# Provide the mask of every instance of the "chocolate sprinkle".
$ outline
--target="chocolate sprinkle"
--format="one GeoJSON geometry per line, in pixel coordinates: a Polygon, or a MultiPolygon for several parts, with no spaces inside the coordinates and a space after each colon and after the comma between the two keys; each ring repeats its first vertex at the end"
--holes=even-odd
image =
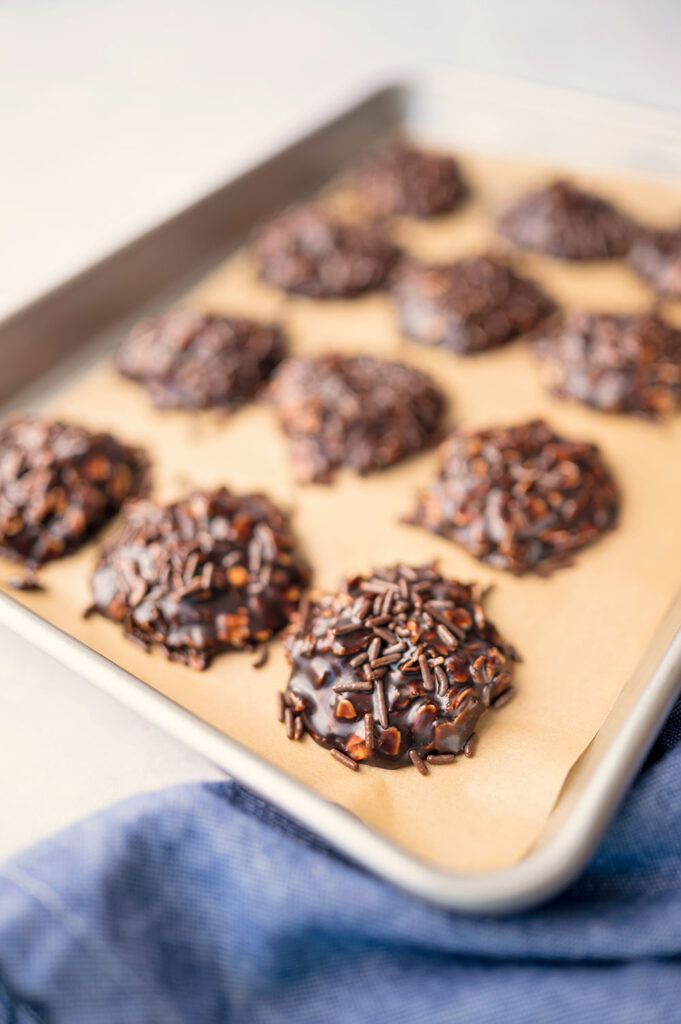
{"type": "Polygon", "coordinates": [[[396,303],[402,329],[409,338],[424,344],[443,347],[457,354],[471,354],[498,347],[533,329],[555,309],[554,303],[534,282],[518,275],[509,267],[489,256],[473,256],[448,265],[432,266],[406,260],[395,274],[392,291],[396,303]]]}
{"type": "Polygon", "coordinates": [[[412,763],[417,769],[421,775],[427,776],[429,774],[427,765],[416,750],[412,748],[409,752],[409,757],[412,763]]]}
{"type": "Polygon", "coordinates": [[[426,655],[423,653],[418,656],[418,662],[421,673],[424,688],[427,692],[434,690],[434,683],[426,655]]]}
{"type": "MultiPolygon", "coordinates": [[[[285,361],[275,375],[270,390],[284,430],[289,437],[295,476],[301,482],[330,482],[337,467],[347,466],[362,474],[391,465],[403,457],[424,450],[438,437],[446,403],[443,395],[427,375],[402,364],[368,356],[327,355],[314,359],[297,358],[285,361]]],[[[382,602],[378,613],[387,621],[390,607],[383,609],[382,602]]]]}
{"type": "Polygon", "coordinates": [[[441,641],[448,647],[453,648],[457,646],[457,641],[449,628],[440,622],[436,627],[436,631],[441,641]]]}
{"type": "Polygon", "coordinates": [[[364,740],[367,750],[372,754],[374,747],[374,720],[371,711],[364,714],[364,740]]]}
{"type": "Polygon", "coordinates": [[[545,422],[537,420],[514,426],[453,434],[442,446],[440,472],[427,491],[420,495],[412,522],[459,543],[480,560],[518,574],[534,571],[544,574],[570,563],[571,553],[595,540],[598,536],[616,525],[619,501],[615,484],[596,447],[585,442],[571,441],[554,434],[545,422]]]}
{"type": "Polygon", "coordinates": [[[149,463],[141,450],[120,443],[108,433],[95,433],[79,426],[41,420],[25,415],[17,415],[0,424],[0,553],[7,557],[25,562],[34,567],[77,550],[106,522],[116,514],[126,499],[146,490],[149,463]]]}
{"type": "Polygon", "coordinates": [[[427,763],[437,765],[453,763],[456,759],[456,754],[429,754],[426,759],[427,763]]]}
{"type": "Polygon", "coordinates": [[[491,702],[490,706],[497,710],[508,704],[515,694],[515,688],[510,685],[507,689],[497,695],[491,702]]]}
{"type": "Polygon", "coordinates": [[[468,198],[469,191],[457,161],[449,155],[420,149],[403,140],[395,140],[368,154],[359,164],[354,179],[354,183],[375,213],[381,216],[400,214],[422,218],[427,218],[454,211],[468,198]]]}
{"type": "Polygon", "coordinates": [[[375,679],[374,688],[377,719],[382,729],[387,730],[389,726],[389,716],[386,701],[384,685],[382,679],[375,679]]]}
{"type": "MultiPolygon", "coordinates": [[[[461,754],[486,709],[482,694],[486,692],[491,700],[508,690],[518,656],[485,617],[481,605],[483,593],[479,584],[465,585],[443,577],[433,566],[397,567],[376,570],[368,580],[356,575],[348,578],[340,592],[333,594],[312,592],[308,620],[304,626],[297,615],[285,637],[285,647],[292,670],[286,694],[301,707],[300,715],[306,730],[319,743],[355,761],[390,768],[413,764],[431,754],[461,754]],[[400,592],[399,580],[407,581],[407,595],[403,610],[395,612],[389,631],[406,627],[404,650],[372,659],[387,663],[377,670],[365,663],[368,688],[350,691],[342,678],[349,674],[350,655],[339,647],[335,629],[356,620],[354,610],[365,585],[398,584],[394,591],[400,592]],[[453,625],[464,622],[463,638],[454,650],[443,642],[425,605],[431,600],[438,602],[453,625]],[[317,668],[322,663],[327,669],[321,682],[317,668]]],[[[370,631],[357,635],[357,644],[366,649],[371,645],[384,653],[387,644],[370,631]]]]}
{"type": "Polygon", "coordinates": [[[341,682],[334,684],[333,688],[335,692],[343,693],[344,692],[370,692],[373,688],[373,682],[341,682]]]}
{"type": "Polygon", "coordinates": [[[468,758],[470,758],[474,756],[478,738],[476,733],[472,733],[464,746],[463,751],[464,755],[468,758]]]}
{"type": "Polygon", "coordinates": [[[175,309],[158,316],[144,319],[136,325],[119,349],[115,358],[116,369],[123,375],[144,384],[158,408],[198,408],[219,407],[235,409],[254,399],[285,354],[286,344],[282,331],[277,324],[263,324],[242,318],[203,314],[189,309],[175,309]]]}
{"type": "Polygon", "coordinates": [[[637,232],[634,223],[612,204],[600,197],[581,190],[565,180],[558,180],[548,186],[528,193],[503,214],[499,221],[499,230],[518,246],[537,250],[561,259],[572,260],[608,259],[626,256],[637,232]]]}
{"type": "Polygon", "coordinates": [[[447,674],[441,666],[437,666],[434,670],[435,677],[438,685],[438,695],[445,696],[448,686],[448,681],[447,674]]]}
{"type": "Polygon", "coordinates": [[[632,412],[654,417],[670,412],[681,405],[681,332],[655,315],[628,314],[624,315],[571,312],[550,326],[548,330],[538,335],[534,348],[545,369],[549,387],[558,396],[577,400],[589,406],[608,412],[632,412]]]}
{"type": "Polygon", "coordinates": [[[358,771],[359,765],[352,759],[336,748],[332,748],[330,752],[333,757],[352,771],[358,771]]]}
{"type": "Polygon", "coordinates": [[[343,223],[332,219],[322,210],[310,205],[291,207],[259,230],[254,239],[255,254],[262,279],[286,291],[315,299],[352,297],[382,287],[398,256],[398,250],[378,225],[343,223]]]}
{"type": "Polygon", "coordinates": [[[247,648],[263,644],[287,624],[309,579],[307,568],[297,555],[286,517],[263,495],[237,496],[222,488],[212,492],[194,492],[181,501],[164,507],[146,500],[130,503],[122,530],[103,548],[92,578],[93,599],[99,613],[123,625],[126,635],[160,647],[168,657],[198,669],[206,668],[215,655],[230,648],[247,648]],[[253,561],[259,568],[248,568],[253,561]]]}

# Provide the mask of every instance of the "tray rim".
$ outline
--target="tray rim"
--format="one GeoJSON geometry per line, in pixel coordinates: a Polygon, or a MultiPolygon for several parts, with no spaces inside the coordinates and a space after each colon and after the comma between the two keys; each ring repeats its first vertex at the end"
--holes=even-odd
{"type": "MultiPolygon", "coordinates": [[[[519,861],[507,867],[477,873],[443,870],[405,851],[345,809],[325,799],[281,769],[260,757],[99,653],[47,621],[6,594],[0,592],[0,622],[114,698],[224,769],[230,776],[321,837],[360,866],[427,901],[449,909],[489,914],[527,909],[554,896],[574,880],[598,844],[621,799],[644,760],[659,728],[675,701],[681,682],[681,594],[677,597],[664,620],[678,624],[615,737],[574,802],[572,828],[563,826],[519,861]]],[[[599,732],[607,727],[612,711],[599,732]]]]}
{"type": "MultiPolygon", "coordinates": [[[[521,860],[508,867],[479,873],[447,871],[413,856],[339,806],[332,804],[279,768],[259,757],[159,692],[5,594],[0,594],[0,622],[203,755],[250,789],[276,805],[365,868],[421,898],[447,908],[488,913],[507,912],[529,907],[554,895],[574,879],[592,853],[654,739],[681,686],[681,594],[659,628],[664,634],[656,664],[577,797],[565,822],[521,860]]],[[[400,121],[408,121],[410,107],[419,100],[420,93],[433,85],[426,75],[378,85],[304,133],[297,133],[293,142],[186,207],[0,321],[0,346],[8,342],[10,353],[51,310],[78,301],[81,293],[127,259],[141,258],[170,230],[235,187],[247,187],[250,178],[283,156],[320,140],[321,136],[382,102],[400,121]]],[[[519,96],[530,94],[549,103],[574,99],[593,115],[593,98],[585,93],[540,86],[522,80],[452,69],[447,76],[497,90],[504,82],[519,96]]],[[[670,111],[603,100],[606,109],[622,114],[634,110],[644,126],[646,111],[663,139],[681,153],[681,117],[670,111]]],[[[631,680],[624,688],[599,733],[604,733],[631,680]]],[[[87,335],[95,333],[87,322],[80,325],[87,335]]],[[[151,294],[157,294],[161,286],[150,284],[151,294]]],[[[129,304],[139,304],[134,294],[129,304]]]]}

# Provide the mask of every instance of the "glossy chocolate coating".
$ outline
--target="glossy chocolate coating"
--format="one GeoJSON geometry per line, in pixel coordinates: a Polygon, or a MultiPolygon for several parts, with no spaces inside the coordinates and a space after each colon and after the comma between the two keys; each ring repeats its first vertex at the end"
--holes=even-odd
{"type": "Polygon", "coordinates": [[[484,616],[481,587],[443,578],[432,566],[416,568],[399,566],[375,571],[371,578],[351,577],[339,593],[314,596],[302,620],[294,621],[284,643],[292,669],[286,695],[287,704],[301,717],[306,731],[321,745],[340,750],[356,761],[391,769],[411,764],[410,750],[424,758],[430,754],[458,754],[463,752],[485,710],[510,686],[517,654],[484,616]],[[390,593],[392,610],[374,615],[390,593]],[[371,739],[367,741],[365,717],[368,713],[373,719],[371,739]],[[379,688],[385,693],[385,713],[381,707],[379,688]],[[352,689],[352,684],[366,685],[366,691],[352,689]],[[360,667],[355,663],[364,654],[368,656],[360,667]],[[351,685],[347,692],[340,689],[343,682],[351,685]],[[368,598],[371,614],[364,614],[368,598]]]}
{"type": "Polygon", "coordinates": [[[147,501],[130,504],[121,532],[103,549],[91,581],[95,609],[105,616],[123,624],[127,635],[146,646],[158,645],[171,660],[179,660],[197,669],[204,669],[218,652],[231,648],[247,648],[266,641],[287,624],[309,579],[307,568],[296,554],[286,517],[262,495],[231,495],[224,487],[214,492],[194,492],[182,501],[163,507],[147,501]]]}

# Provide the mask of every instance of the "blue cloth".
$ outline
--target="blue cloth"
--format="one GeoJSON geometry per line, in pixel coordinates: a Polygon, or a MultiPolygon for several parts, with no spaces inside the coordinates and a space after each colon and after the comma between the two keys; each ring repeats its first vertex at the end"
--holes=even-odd
{"type": "Polygon", "coordinates": [[[233,783],[191,785],[135,799],[93,817],[10,861],[0,871],[0,1024],[176,1024],[376,1022],[461,1022],[521,1024],[671,1022],[681,1020],[681,716],[677,708],[628,800],[582,879],[548,907],[508,918],[482,919],[437,910],[410,898],[330,853],[305,833],[233,783]]]}

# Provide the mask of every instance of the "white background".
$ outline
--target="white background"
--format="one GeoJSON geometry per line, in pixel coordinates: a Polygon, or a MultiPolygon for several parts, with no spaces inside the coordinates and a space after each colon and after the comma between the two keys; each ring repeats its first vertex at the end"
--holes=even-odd
{"type": "MultiPolygon", "coordinates": [[[[238,0],[0,0],[0,316],[200,193],[359,86],[424,62],[451,62],[482,70],[501,72],[631,100],[676,107],[681,101],[681,4],[673,0],[473,0],[238,0]]],[[[25,644],[0,631],[0,857],[86,813],[130,793],[183,779],[216,776],[215,770],[25,644]]]]}

